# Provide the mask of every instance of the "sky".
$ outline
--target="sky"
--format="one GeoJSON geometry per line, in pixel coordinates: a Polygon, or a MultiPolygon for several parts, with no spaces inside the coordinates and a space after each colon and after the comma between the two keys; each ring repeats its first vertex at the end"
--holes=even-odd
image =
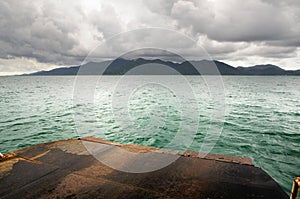
{"type": "MultiPolygon", "coordinates": [[[[225,62],[233,66],[250,66],[258,64],[274,64],[286,69],[300,69],[300,0],[250,0],[246,1],[236,0],[191,0],[132,0],[128,1],[118,0],[103,1],[95,0],[36,0],[32,1],[2,0],[0,4],[0,75],[8,75],[28,73],[43,70],[47,70],[64,66],[79,65],[96,46],[108,40],[115,35],[134,30],[153,27],[165,29],[177,32],[190,38],[207,51],[211,58],[225,62]]],[[[148,41],[146,36],[142,34],[134,37],[133,41],[121,42],[111,46],[106,58],[114,58],[121,48],[129,51],[139,47],[147,46],[150,41],[160,42],[167,49],[172,46],[189,58],[194,60],[198,58],[196,51],[190,50],[189,43],[179,40],[168,40],[160,34],[151,35],[151,40],[148,41]]]]}

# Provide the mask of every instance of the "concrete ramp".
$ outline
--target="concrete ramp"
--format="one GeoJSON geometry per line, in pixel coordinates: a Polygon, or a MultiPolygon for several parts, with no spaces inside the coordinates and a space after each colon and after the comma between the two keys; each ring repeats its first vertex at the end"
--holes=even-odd
{"type": "Polygon", "coordinates": [[[79,139],[71,139],[36,145],[7,154],[0,161],[0,198],[203,198],[208,199],[220,198],[224,199],[261,198],[279,199],[288,197],[276,182],[263,170],[252,165],[251,159],[246,158],[209,154],[203,158],[199,158],[199,153],[188,151],[183,154],[172,151],[163,151],[150,147],[135,145],[123,145],[91,137],[79,139]],[[176,157],[176,160],[167,166],[155,171],[143,173],[130,173],[114,169],[101,162],[89,153],[86,148],[86,144],[90,145],[97,144],[98,155],[105,153],[105,158],[119,159],[117,161],[127,166],[135,163],[125,161],[117,150],[106,150],[113,146],[134,153],[156,153],[154,157],[161,157],[165,155],[169,157],[176,157]]]}

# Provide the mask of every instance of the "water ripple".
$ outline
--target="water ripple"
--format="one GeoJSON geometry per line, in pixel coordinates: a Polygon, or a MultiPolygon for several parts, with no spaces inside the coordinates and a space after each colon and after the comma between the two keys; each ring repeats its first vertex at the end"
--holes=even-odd
{"type": "MultiPolygon", "coordinates": [[[[195,122],[195,118],[183,117],[175,94],[165,89],[160,90],[155,87],[146,87],[133,93],[130,99],[128,111],[131,124],[126,124],[118,122],[113,114],[118,114],[122,109],[113,109],[111,105],[111,99],[121,97],[125,94],[120,91],[114,93],[111,86],[111,82],[118,77],[102,77],[102,82],[96,87],[94,103],[84,102],[85,96],[80,99],[81,103],[74,103],[73,98],[73,83],[74,77],[0,77],[0,134],[0,151],[4,153],[31,145],[72,137],[94,136],[122,143],[131,143],[157,147],[165,147],[173,140],[182,123],[186,123],[190,129],[186,129],[186,135],[195,133],[194,141],[188,149],[198,151],[201,147],[208,129],[213,125],[223,125],[222,121],[210,121],[214,117],[211,112],[214,108],[204,82],[199,81],[198,77],[187,77],[194,89],[198,101],[199,115],[199,127],[195,122]]],[[[285,190],[289,193],[293,177],[298,174],[300,161],[300,92],[295,85],[300,85],[300,78],[291,77],[224,77],[226,104],[226,115],[222,133],[212,152],[228,155],[235,155],[253,158],[255,165],[260,166],[276,179],[285,190]]],[[[167,81],[175,85],[179,83],[177,77],[168,77],[167,81]]],[[[179,146],[173,145],[172,149],[179,150],[179,146]]],[[[192,99],[187,99],[189,103],[192,99]]]]}

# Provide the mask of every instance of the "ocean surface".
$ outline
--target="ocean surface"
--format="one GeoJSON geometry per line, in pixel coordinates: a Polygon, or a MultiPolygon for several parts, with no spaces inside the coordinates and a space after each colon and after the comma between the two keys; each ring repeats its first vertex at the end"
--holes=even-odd
{"type": "Polygon", "coordinates": [[[5,153],[35,144],[73,137],[93,136],[121,143],[131,143],[178,150],[190,149],[196,151],[207,150],[211,153],[249,157],[253,159],[255,165],[261,167],[279,183],[286,192],[290,192],[293,178],[300,175],[300,77],[286,76],[225,76],[219,81],[214,81],[216,77],[186,76],[130,76],[122,79],[118,76],[90,77],[77,78],[73,76],[39,76],[25,77],[0,77],[0,152],[5,153]],[[180,133],[180,139],[175,138],[180,133]]]}

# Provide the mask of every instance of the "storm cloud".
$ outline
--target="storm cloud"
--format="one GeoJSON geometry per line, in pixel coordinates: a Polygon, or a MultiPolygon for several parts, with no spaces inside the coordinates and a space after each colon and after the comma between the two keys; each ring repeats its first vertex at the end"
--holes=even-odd
{"type": "MultiPolygon", "coordinates": [[[[49,1],[43,0],[29,1],[5,0],[0,2],[0,75],[7,74],[15,74],[50,69],[56,67],[80,64],[88,54],[96,45],[108,40],[113,36],[120,33],[136,29],[154,27],[177,31],[190,37],[199,45],[206,49],[212,58],[224,61],[235,66],[269,63],[276,64],[284,68],[291,69],[300,68],[299,48],[300,44],[300,4],[298,0],[277,1],[263,0],[240,1],[236,0],[223,1],[211,0],[192,1],[180,0],[163,0],[141,1],[135,0],[127,2],[114,0],[110,1],[85,1],[57,0],[49,1]]],[[[143,46],[155,41],[161,43],[168,48],[173,47],[192,59],[197,59],[197,55],[190,44],[184,43],[179,40],[175,43],[161,35],[151,35],[151,39],[144,34],[136,35],[133,41],[122,41],[115,43],[107,53],[106,58],[113,58],[122,50],[133,50],[135,46],[143,46]]]]}

